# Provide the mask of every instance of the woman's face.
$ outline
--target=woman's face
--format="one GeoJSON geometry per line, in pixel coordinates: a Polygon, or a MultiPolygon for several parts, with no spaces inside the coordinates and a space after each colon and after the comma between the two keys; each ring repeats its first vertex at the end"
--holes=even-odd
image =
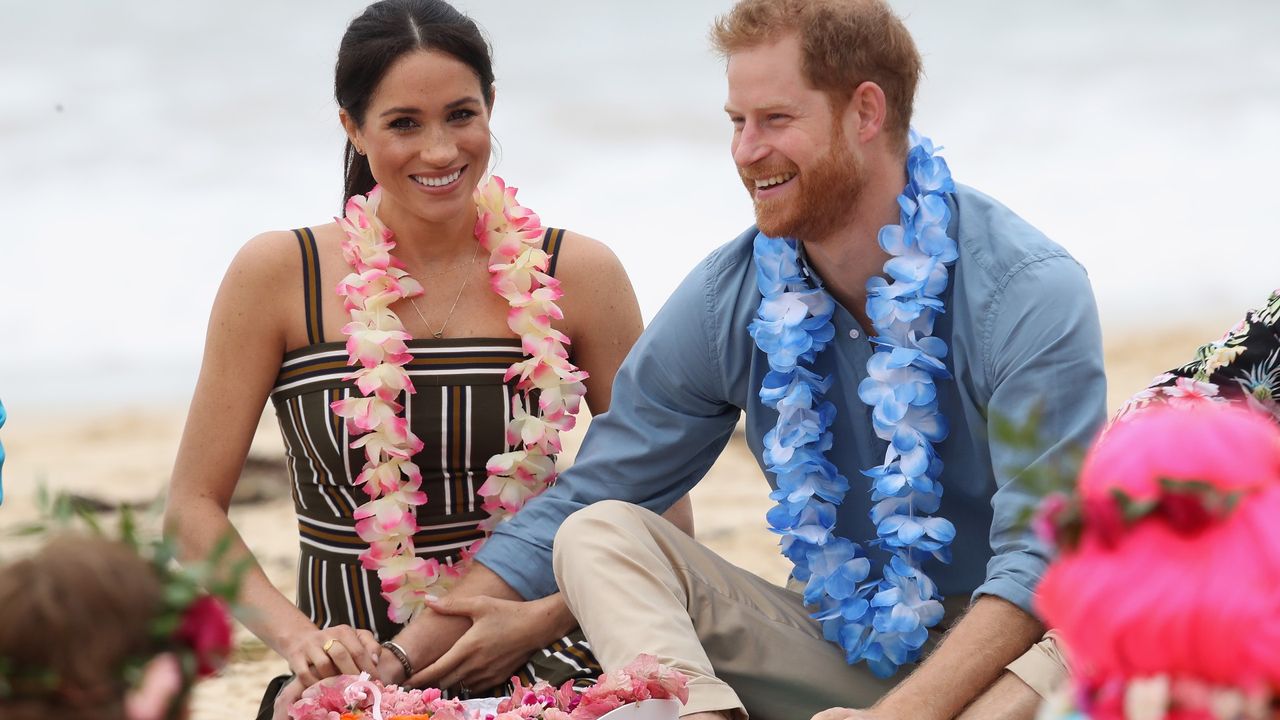
{"type": "Polygon", "coordinates": [[[342,120],[355,147],[367,155],[373,176],[383,188],[383,203],[432,223],[445,223],[473,210],[472,192],[486,172],[491,150],[489,114],[476,72],[450,54],[420,49],[400,57],[390,67],[375,90],[362,126],[358,127],[344,112],[342,120]]]}

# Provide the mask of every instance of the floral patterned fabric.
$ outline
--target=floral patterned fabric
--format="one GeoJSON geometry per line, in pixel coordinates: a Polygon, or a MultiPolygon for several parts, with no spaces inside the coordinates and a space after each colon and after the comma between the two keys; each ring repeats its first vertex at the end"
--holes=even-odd
{"type": "Polygon", "coordinates": [[[1280,423],[1280,290],[1276,290],[1262,307],[1251,311],[1219,340],[1200,346],[1191,362],[1156,377],[1147,388],[1133,396],[1117,415],[1118,419],[1156,403],[1182,404],[1206,400],[1222,402],[1239,402],[1267,413],[1280,423]]]}

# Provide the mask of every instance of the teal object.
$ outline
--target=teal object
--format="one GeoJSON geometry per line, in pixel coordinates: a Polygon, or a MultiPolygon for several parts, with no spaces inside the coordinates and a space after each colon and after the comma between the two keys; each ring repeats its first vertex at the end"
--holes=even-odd
{"type": "MultiPolygon", "coordinates": [[[[5,456],[3,445],[4,444],[0,443],[0,504],[3,504],[3,477],[2,473],[5,456]]],[[[0,403],[0,428],[2,428],[7,417],[2,401],[0,403]]]]}

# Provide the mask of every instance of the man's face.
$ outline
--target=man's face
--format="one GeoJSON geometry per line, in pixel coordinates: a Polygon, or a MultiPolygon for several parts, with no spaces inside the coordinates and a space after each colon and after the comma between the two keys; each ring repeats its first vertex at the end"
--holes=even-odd
{"type": "Polygon", "coordinates": [[[858,159],[850,148],[841,124],[842,118],[833,111],[827,94],[810,86],[803,74],[799,38],[792,33],[772,43],[737,51],[729,57],[727,70],[729,97],[725,108],[734,126],[732,153],[740,175],[754,203],[758,228],[767,235],[817,241],[841,226],[851,216],[861,182],[858,159]]]}

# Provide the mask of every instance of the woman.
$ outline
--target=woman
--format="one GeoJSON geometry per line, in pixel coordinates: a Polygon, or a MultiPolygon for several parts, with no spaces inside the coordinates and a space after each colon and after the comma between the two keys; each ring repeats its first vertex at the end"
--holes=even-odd
{"type": "MultiPolygon", "coordinates": [[[[238,253],[215,300],[202,369],[173,475],[167,521],[189,557],[202,557],[230,527],[226,511],[263,404],[270,397],[283,431],[302,543],[296,608],[254,564],[244,580],[245,625],[286,659],[296,678],[283,701],[325,676],[366,671],[399,681],[439,656],[394,641],[406,618],[431,606],[462,569],[475,541],[551,477],[549,459],[583,388],[592,413],[607,411],[613,374],[642,328],[633,290],[617,259],[602,244],[574,233],[545,229],[499,185],[482,184],[491,154],[489,123],[495,97],[489,49],[474,22],[440,0],[387,0],[371,6],[348,27],[339,51],[334,89],[348,141],[345,154],[347,215],[341,222],[257,236],[238,253]]],[[[460,603],[447,612],[470,616],[469,640],[488,652],[485,672],[461,680],[473,690],[495,686],[516,671],[553,682],[598,673],[562,600],[555,596],[531,602],[460,603]]],[[[692,531],[687,498],[673,509],[673,520],[692,531]]]]}

